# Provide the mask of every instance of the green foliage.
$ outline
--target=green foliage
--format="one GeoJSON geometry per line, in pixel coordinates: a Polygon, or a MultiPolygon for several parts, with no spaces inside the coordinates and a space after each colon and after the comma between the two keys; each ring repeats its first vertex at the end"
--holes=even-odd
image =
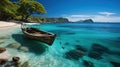
{"type": "Polygon", "coordinates": [[[17,9],[16,5],[11,2],[8,0],[2,0],[0,3],[0,19],[5,20],[11,19],[12,18],[16,16],[16,9],[17,9]]]}
{"type": "Polygon", "coordinates": [[[0,5],[0,20],[7,20],[12,19],[16,19],[20,20],[20,19],[24,20],[28,20],[26,19],[33,14],[45,14],[46,12],[46,11],[41,3],[38,2],[34,0],[19,0],[18,2],[14,2],[14,3],[8,0],[1,0],[0,5]]]}
{"type": "Polygon", "coordinates": [[[28,20],[31,21],[37,22],[41,22],[41,18],[37,17],[29,17],[28,20]]]}
{"type": "Polygon", "coordinates": [[[34,22],[37,22],[45,23],[50,22],[58,22],[56,23],[63,22],[68,22],[70,21],[66,18],[48,18],[36,16],[31,16],[27,19],[34,22]]]}
{"type": "Polygon", "coordinates": [[[33,14],[36,14],[34,13],[39,14],[45,14],[46,12],[46,11],[41,3],[38,2],[33,0],[20,0],[18,3],[19,7],[20,6],[18,10],[20,16],[21,15],[22,16],[22,20],[27,20],[27,18],[33,14]]]}
{"type": "Polygon", "coordinates": [[[46,18],[46,22],[68,22],[70,21],[66,18],[46,18]]]}

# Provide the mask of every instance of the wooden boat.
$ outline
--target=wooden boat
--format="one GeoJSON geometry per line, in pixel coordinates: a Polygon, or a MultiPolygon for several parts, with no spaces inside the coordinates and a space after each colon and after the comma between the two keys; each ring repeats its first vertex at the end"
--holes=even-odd
{"type": "Polygon", "coordinates": [[[29,28],[25,27],[25,24],[22,24],[21,27],[22,31],[25,35],[27,37],[31,39],[33,39],[38,41],[43,42],[51,46],[55,39],[56,35],[57,34],[54,34],[40,30],[39,30],[35,28],[29,28]]]}

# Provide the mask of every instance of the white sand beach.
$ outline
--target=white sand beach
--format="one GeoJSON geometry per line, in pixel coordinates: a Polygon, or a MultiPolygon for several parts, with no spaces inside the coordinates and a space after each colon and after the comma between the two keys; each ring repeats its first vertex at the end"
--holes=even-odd
{"type": "Polygon", "coordinates": [[[0,34],[5,34],[6,32],[10,32],[14,29],[21,26],[19,25],[21,24],[19,24],[12,22],[0,21],[0,34]]]}
{"type": "Polygon", "coordinates": [[[13,22],[0,21],[0,29],[4,29],[13,27],[17,27],[21,25],[13,22]]]}

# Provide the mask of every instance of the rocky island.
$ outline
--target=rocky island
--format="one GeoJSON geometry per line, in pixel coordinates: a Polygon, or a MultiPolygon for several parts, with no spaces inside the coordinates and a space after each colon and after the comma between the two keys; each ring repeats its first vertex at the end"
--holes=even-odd
{"type": "Polygon", "coordinates": [[[82,21],[83,22],[93,23],[94,21],[91,19],[87,19],[82,21]]]}
{"type": "Polygon", "coordinates": [[[77,22],[89,23],[91,23],[95,22],[91,19],[87,19],[78,21],[77,22]]]}

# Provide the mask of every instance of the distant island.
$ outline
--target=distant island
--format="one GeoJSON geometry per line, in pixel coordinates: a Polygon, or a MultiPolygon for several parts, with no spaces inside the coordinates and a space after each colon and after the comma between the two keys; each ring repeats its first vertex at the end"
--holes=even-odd
{"type": "Polygon", "coordinates": [[[46,18],[46,22],[68,22],[70,21],[66,18],[46,18]]]}
{"type": "Polygon", "coordinates": [[[91,19],[87,19],[78,21],[77,22],[89,23],[91,23],[95,22],[91,19]]]}
{"type": "MultiPolygon", "coordinates": [[[[60,17],[61,18],[44,18],[36,17],[40,19],[39,20],[38,22],[42,22],[47,23],[48,22],[49,23],[50,22],[55,23],[59,23],[70,22],[69,19],[60,17]]],[[[87,23],[91,23],[95,22],[91,19],[87,19],[78,21],[77,22],[87,23]]],[[[36,19],[35,21],[37,21],[36,19]]],[[[31,19],[31,21],[32,21],[32,20],[31,19]]]]}
{"type": "Polygon", "coordinates": [[[33,22],[48,23],[58,23],[62,22],[60,23],[65,22],[71,22],[66,18],[58,17],[57,19],[56,17],[54,18],[42,17],[36,17],[38,16],[34,17],[34,15],[32,18],[32,16],[28,18],[28,21],[33,22]]]}
{"type": "MultiPolygon", "coordinates": [[[[68,20],[70,19],[59,17],[61,18],[45,18],[37,17],[33,17],[31,21],[37,22],[48,23],[50,22],[55,23],[59,23],[70,22],[72,22],[68,20]]],[[[87,19],[78,21],[76,22],[87,23],[91,23],[95,22],[91,19],[87,19]]]]}
{"type": "Polygon", "coordinates": [[[83,20],[83,22],[93,23],[94,21],[91,19],[85,19],[87,20],[83,20]]]}

